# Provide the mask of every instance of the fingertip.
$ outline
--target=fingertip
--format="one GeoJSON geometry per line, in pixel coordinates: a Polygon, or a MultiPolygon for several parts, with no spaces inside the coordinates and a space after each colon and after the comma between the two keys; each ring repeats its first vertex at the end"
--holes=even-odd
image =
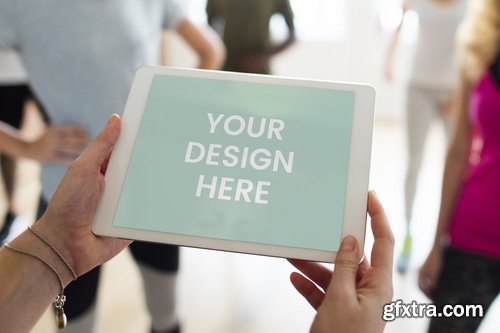
{"type": "Polygon", "coordinates": [[[357,241],[353,236],[349,235],[343,239],[343,240],[339,249],[339,251],[346,252],[353,252],[357,245],[357,241]]]}
{"type": "Polygon", "coordinates": [[[112,127],[112,128],[116,127],[120,127],[121,125],[121,119],[119,115],[117,114],[113,114],[108,118],[107,127],[112,127]]]}
{"type": "Polygon", "coordinates": [[[300,280],[300,275],[299,273],[294,271],[290,274],[289,278],[292,284],[295,285],[295,282],[297,282],[299,278],[300,280]]]}
{"type": "Polygon", "coordinates": [[[120,116],[116,114],[112,114],[108,119],[108,121],[105,128],[102,132],[105,139],[107,139],[108,143],[112,145],[114,144],[118,137],[119,133],[121,129],[121,120],[120,116]]]}
{"type": "Polygon", "coordinates": [[[120,120],[121,118],[118,114],[114,113],[115,114],[112,114],[109,118],[108,122],[115,122],[120,120]]]}
{"type": "Polygon", "coordinates": [[[377,212],[380,211],[381,207],[382,207],[379,199],[375,191],[374,190],[370,190],[368,193],[368,212],[370,215],[371,216],[377,212]]]}

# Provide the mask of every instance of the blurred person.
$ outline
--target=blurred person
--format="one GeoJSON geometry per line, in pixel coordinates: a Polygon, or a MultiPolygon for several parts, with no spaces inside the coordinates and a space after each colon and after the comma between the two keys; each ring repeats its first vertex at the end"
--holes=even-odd
{"type": "MultiPolygon", "coordinates": [[[[48,117],[43,108],[34,95],[28,84],[26,74],[18,57],[14,50],[0,52],[0,121],[17,129],[21,127],[26,105],[29,101],[34,101],[44,121],[48,123],[48,117]]],[[[0,225],[0,244],[12,237],[19,225],[27,223],[21,223],[17,218],[18,213],[13,201],[14,196],[17,164],[16,159],[6,154],[0,154],[1,179],[4,185],[7,210],[2,223],[0,225]]]]}
{"type": "MultiPolygon", "coordinates": [[[[402,250],[397,261],[397,268],[400,273],[406,273],[409,265],[412,244],[411,227],[416,190],[426,141],[432,121],[437,117],[444,127],[447,136],[449,124],[449,113],[454,102],[454,94],[458,80],[458,71],[456,61],[455,34],[466,7],[466,0],[403,0],[403,15],[411,9],[417,13],[419,20],[418,38],[407,87],[406,111],[407,163],[404,190],[405,194],[405,206],[406,232],[402,250]]],[[[401,22],[394,35],[387,54],[384,72],[386,78],[390,83],[394,78],[394,60],[401,33],[403,20],[401,22]]]]}
{"type": "MultiPolygon", "coordinates": [[[[110,114],[122,112],[135,71],[140,65],[156,65],[159,60],[160,35],[164,29],[174,29],[192,48],[198,56],[200,68],[217,69],[223,62],[222,44],[194,25],[185,16],[179,4],[174,0],[119,0],[70,2],[61,0],[40,1],[30,0],[20,2],[15,0],[1,0],[0,5],[0,48],[14,48],[18,50],[34,90],[49,113],[53,125],[78,124],[86,129],[90,137],[95,137],[100,126],[110,114]]],[[[165,245],[136,242],[130,248],[142,275],[147,307],[151,318],[151,332],[180,332],[180,327],[175,308],[175,286],[179,257],[178,247],[165,245]]],[[[100,268],[96,267],[66,288],[66,293],[71,300],[65,308],[69,321],[67,332],[93,332],[95,324],[95,310],[100,268]]],[[[0,149],[16,156],[25,156],[48,162],[72,160],[81,150],[81,142],[66,139],[66,133],[56,132],[44,140],[46,150],[34,149],[34,143],[24,142],[13,129],[0,132],[0,149]],[[70,147],[56,147],[64,144],[70,147]]],[[[66,169],[66,164],[47,163],[42,166],[41,176],[43,196],[50,200],[66,169]]]]}
{"type": "Polygon", "coordinates": [[[272,58],[292,45],[296,39],[292,8],[288,0],[208,0],[206,9],[209,25],[221,34],[227,50],[227,57],[223,69],[229,71],[264,74],[270,74],[270,62],[272,58]],[[279,14],[284,17],[288,30],[288,35],[285,41],[275,45],[271,42],[270,29],[270,19],[275,14],[279,14]]]}
{"type": "MultiPolygon", "coordinates": [[[[498,130],[500,126],[500,6],[499,0],[475,0],[470,2],[470,9],[458,33],[463,55],[461,62],[460,109],[457,115],[450,146],[447,153],[439,218],[433,246],[419,273],[419,285],[422,291],[435,302],[439,310],[445,305],[480,305],[484,315],[500,291],[500,220],[498,216],[498,205],[500,201],[500,134],[498,130]]],[[[473,317],[432,318],[428,332],[475,332],[484,317],[473,317]]]]}
{"type": "MultiPolygon", "coordinates": [[[[29,332],[57,294],[61,298],[64,294],[64,289],[70,281],[113,257],[126,247],[131,241],[97,236],[91,232],[91,224],[104,187],[104,174],[114,144],[120,133],[120,122],[118,116],[112,116],[104,129],[82,154],[71,164],[51,200],[45,213],[35,225],[0,250],[0,300],[0,326],[4,332],[15,333],[29,332]],[[40,284],[41,279],[46,283],[40,284]]],[[[370,265],[365,257],[359,264],[361,253],[355,238],[349,235],[343,240],[338,252],[333,273],[320,264],[301,260],[290,260],[305,276],[292,272],[291,279],[294,286],[318,311],[311,328],[313,333],[352,332],[382,332],[385,325],[381,316],[383,305],[392,299],[392,262],[394,239],[381,204],[372,191],[368,200],[368,212],[371,217],[374,240],[370,265]],[[320,290],[314,283],[324,290],[320,290]]],[[[73,300],[68,297],[68,304],[73,300]]]]}

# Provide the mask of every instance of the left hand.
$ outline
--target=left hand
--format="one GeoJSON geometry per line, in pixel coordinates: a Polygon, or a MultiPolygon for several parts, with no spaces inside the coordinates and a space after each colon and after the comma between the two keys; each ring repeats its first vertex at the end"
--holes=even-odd
{"type": "Polygon", "coordinates": [[[356,239],[348,235],[343,241],[337,255],[333,273],[326,267],[318,263],[299,260],[289,260],[293,265],[306,276],[293,272],[290,278],[293,285],[317,311],[311,330],[316,333],[349,332],[382,332],[385,324],[382,318],[384,304],[390,302],[393,294],[392,283],[392,270],[394,243],[394,239],[382,206],[374,194],[370,191],[368,205],[368,211],[371,217],[372,229],[375,238],[371,257],[372,265],[365,257],[359,265],[360,253],[356,239]]]}
{"type": "Polygon", "coordinates": [[[105,185],[104,176],[112,149],[119,135],[121,126],[120,120],[117,115],[112,115],[102,132],[69,167],[50,202],[46,211],[42,217],[33,227],[54,245],[68,261],[71,266],[79,276],[110,259],[131,243],[130,241],[96,236],[91,232],[91,224],[105,185]]]}

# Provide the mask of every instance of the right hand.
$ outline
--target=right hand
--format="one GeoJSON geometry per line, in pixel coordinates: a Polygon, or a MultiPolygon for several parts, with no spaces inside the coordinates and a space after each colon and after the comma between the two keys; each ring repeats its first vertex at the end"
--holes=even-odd
{"type": "Polygon", "coordinates": [[[432,300],[434,295],[433,294],[436,287],[439,276],[441,270],[442,260],[442,250],[441,246],[434,246],[419,271],[419,275],[418,284],[421,290],[428,298],[432,300]]]}
{"type": "Polygon", "coordinates": [[[78,125],[63,125],[61,126],[52,126],[47,128],[40,138],[29,144],[26,153],[26,157],[37,160],[43,163],[63,163],[68,164],[74,160],[85,149],[89,142],[88,135],[86,129],[78,125]]]}
{"type": "Polygon", "coordinates": [[[371,217],[372,230],[374,237],[370,263],[365,256],[360,264],[361,250],[355,238],[351,236],[346,237],[343,241],[337,255],[333,272],[319,263],[300,260],[289,260],[293,265],[303,273],[301,274],[294,272],[290,277],[293,285],[317,311],[312,327],[311,332],[325,333],[338,332],[383,332],[385,324],[382,318],[382,313],[384,305],[391,301],[393,293],[392,278],[394,243],[394,237],[380,201],[376,197],[373,191],[369,193],[368,212],[371,217]]]}

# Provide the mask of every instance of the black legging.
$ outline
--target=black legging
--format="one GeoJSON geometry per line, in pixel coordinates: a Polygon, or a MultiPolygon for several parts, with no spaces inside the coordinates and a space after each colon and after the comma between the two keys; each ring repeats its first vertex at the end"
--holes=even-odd
{"type": "MultiPolygon", "coordinates": [[[[445,305],[481,305],[483,308],[483,314],[485,315],[490,306],[500,291],[500,259],[492,258],[452,248],[445,249],[441,273],[438,282],[435,297],[435,302],[438,312],[442,312],[445,305]]],[[[475,333],[483,318],[477,317],[453,317],[447,318],[443,316],[438,318],[432,318],[429,327],[429,333],[475,333]]]]}

